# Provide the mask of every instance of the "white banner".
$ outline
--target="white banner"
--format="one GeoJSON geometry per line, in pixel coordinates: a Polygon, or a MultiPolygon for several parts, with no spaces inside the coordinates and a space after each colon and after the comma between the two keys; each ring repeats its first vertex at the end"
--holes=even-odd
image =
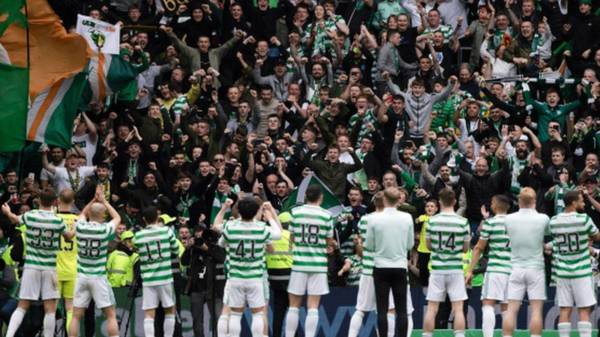
{"type": "Polygon", "coordinates": [[[119,54],[120,34],[120,26],[111,24],[82,15],[78,15],[76,32],[81,35],[86,39],[92,50],[99,52],[110,54],[119,54]]]}

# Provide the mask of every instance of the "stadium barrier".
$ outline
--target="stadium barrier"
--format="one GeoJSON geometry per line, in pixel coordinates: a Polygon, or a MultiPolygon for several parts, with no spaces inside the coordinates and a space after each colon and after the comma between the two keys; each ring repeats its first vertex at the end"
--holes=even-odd
{"type": "MultiPolygon", "coordinates": [[[[331,293],[322,299],[320,311],[320,319],[318,331],[318,337],[341,337],[347,335],[350,318],[354,312],[357,293],[357,287],[349,287],[345,288],[331,288],[331,293]]],[[[468,326],[467,337],[481,337],[481,304],[480,300],[481,288],[469,289],[469,295],[467,321],[468,326]]],[[[548,299],[544,306],[544,337],[554,337],[559,335],[555,331],[559,313],[558,307],[554,303],[555,288],[548,288],[548,299]]],[[[426,304],[422,289],[413,287],[411,291],[414,306],[413,319],[415,327],[422,327],[424,311],[426,304]]],[[[143,336],[143,311],[141,307],[142,300],[139,296],[134,305],[135,311],[131,319],[127,336],[143,336]]],[[[180,316],[182,327],[183,337],[193,337],[191,313],[189,309],[189,299],[183,295],[182,300],[182,310],[180,316]]],[[[115,289],[115,295],[117,302],[117,317],[126,321],[129,307],[128,288],[115,289]]],[[[375,337],[376,316],[373,312],[365,316],[359,337],[375,337]]],[[[517,325],[518,329],[527,329],[528,315],[527,302],[524,302],[519,314],[517,325]]],[[[101,312],[96,310],[96,324],[97,336],[107,336],[105,324],[101,312]]],[[[250,337],[248,323],[251,319],[250,313],[246,312],[244,319],[242,337],[250,337]]],[[[211,336],[208,311],[205,307],[205,336],[211,336]]],[[[600,319],[600,310],[595,309],[592,315],[592,322],[595,329],[600,319]]],[[[450,329],[436,332],[435,337],[454,337],[450,329]]],[[[302,336],[304,318],[306,313],[303,308],[300,312],[299,336],[302,336]]],[[[529,337],[528,331],[518,331],[512,336],[517,337],[529,337]]],[[[497,307],[497,328],[501,328],[501,314],[497,307]]],[[[420,330],[415,330],[413,337],[421,336],[420,330]]],[[[123,322],[120,336],[124,335],[125,322],[123,322]]],[[[574,327],[576,322],[575,314],[573,319],[574,327]]],[[[496,336],[501,336],[499,330],[496,336]]]]}

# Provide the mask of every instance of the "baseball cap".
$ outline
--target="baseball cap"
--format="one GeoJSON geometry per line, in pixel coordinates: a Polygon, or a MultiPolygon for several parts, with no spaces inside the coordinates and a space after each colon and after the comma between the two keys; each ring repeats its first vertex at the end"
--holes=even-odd
{"type": "Polygon", "coordinates": [[[162,222],[166,225],[176,220],[177,218],[171,216],[167,214],[163,214],[159,217],[162,222]]]}
{"type": "Polygon", "coordinates": [[[288,212],[284,212],[280,214],[279,214],[278,218],[281,223],[288,223],[292,221],[292,217],[290,213],[288,212]]]}
{"type": "Polygon", "coordinates": [[[131,231],[126,231],[122,233],[120,237],[122,241],[133,238],[134,237],[134,233],[131,231]]]}

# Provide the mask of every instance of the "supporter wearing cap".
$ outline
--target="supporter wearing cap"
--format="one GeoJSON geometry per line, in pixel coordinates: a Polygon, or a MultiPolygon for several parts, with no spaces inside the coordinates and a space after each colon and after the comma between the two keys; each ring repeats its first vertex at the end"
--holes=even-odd
{"type": "Polygon", "coordinates": [[[132,240],[135,234],[131,231],[124,231],[120,236],[120,241],[113,252],[109,254],[107,262],[107,276],[111,287],[115,288],[129,286],[133,282],[134,272],[134,266],[138,259],[138,254],[134,252],[132,240]]]}
{"type": "Polygon", "coordinates": [[[42,161],[44,168],[54,175],[54,183],[57,191],[61,191],[65,189],[69,188],[76,192],[82,187],[85,182],[85,179],[93,175],[95,171],[95,166],[82,166],[80,163],[80,158],[78,153],[74,150],[68,152],[66,161],[65,162],[65,167],[57,167],[50,163],[47,156],[48,151],[47,147],[43,150],[42,161]]]}

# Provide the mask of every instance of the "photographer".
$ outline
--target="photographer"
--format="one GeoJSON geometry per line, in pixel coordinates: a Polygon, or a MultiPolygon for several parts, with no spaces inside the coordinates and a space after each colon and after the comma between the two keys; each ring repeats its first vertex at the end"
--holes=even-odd
{"type": "Polygon", "coordinates": [[[212,230],[207,230],[205,224],[201,223],[195,228],[194,237],[190,238],[186,245],[186,249],[181,258],[182,265],[186,266],[188,271],[188,280],[185,291],[190,297],[190,305],[192,313],[194,336],[200,337],[204,337],[204,304],[208,303],[209,310],[211,317],[211,322],[217,323],[215,314],[221,311],[223,293],[225,282],[223,270],[223,264],[225,260],[225,250],[217,245],[218,238],[218,234],[212,230]]]}

